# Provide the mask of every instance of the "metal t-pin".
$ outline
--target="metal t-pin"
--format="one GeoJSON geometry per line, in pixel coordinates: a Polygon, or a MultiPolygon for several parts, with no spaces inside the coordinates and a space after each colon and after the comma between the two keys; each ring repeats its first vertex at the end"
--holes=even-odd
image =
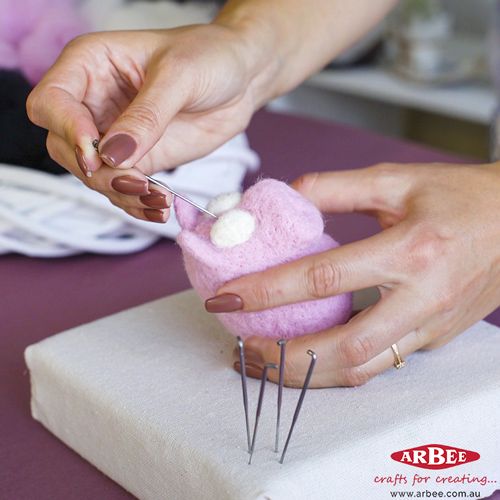
{"type": "Polygon", "coordinates": [[[250,455],[248,463],[250,466],[255,446],[256,438],[261,411],[263,402],[265,386],[269,369],[277,369],[278,367],[276,364],[266,363],[262,375],[259,395],[257,407],[254,427],[252,440],[251,444],[250,455]]]}
{"type": "Polygon", "coordinates": [[[286,340],[281,339],[276,343],[280,348],[279,376],[278,387],[277,410],[276,428],[275,441],[275,452],[278,453],[279,449],[279,436],[280,424],[282,401],[282,396],[284,384],[285,358],[285,354],[286,340]]]}
{"type": "Polygon", "coordinates": [[[317,358],[316,352],[308,349],[307,353],[311,358],[310,364],[304,382],[295,411],[293,416],[291,425],[286,441],[281,457],[279,461],[282,465],[284,460],[285,456],[292,434],[302,406],[306,391],[307,391],[312,375],[317,358]]]}
{"type": "Polygon", "coordinates": [[[244,410],[245,416],[245,421],[247,438],[247,442],[248,452],[250,453],[251,449],[250,426],[249,422],[248,405],[247,381],[246,374],[245,354],[244,349],[244,343],[242,339],[238,335],[237,340],[239,352],[240,369],[242,389],[244,410]]]}
{"type": "MultiPolygon", "coordinates": [[[[198,210],[208,215],[213,218],[217,219],[217,216],[189,198],[178,192],[165,183],[155,178],[145,174],[143,175],[152,183],[164,188],[165,189],[175,196],[181,199],[194,207],[198,210]]],[[[94,138],[92,144],[97,153],[99,154],[99,140],[94,138]]]]}

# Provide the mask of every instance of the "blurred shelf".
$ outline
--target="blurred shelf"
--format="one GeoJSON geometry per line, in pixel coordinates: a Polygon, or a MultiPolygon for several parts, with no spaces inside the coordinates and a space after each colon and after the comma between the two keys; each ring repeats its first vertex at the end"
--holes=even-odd
{"type": "Polygon", "coordinates": [[[324,70],[307,80],[306,85],[312,87],[391,104],[401,107],[408,107],[476,123],[484,125],[488,125],[491,121],[496,104],[494,91],[485,84],[467,83],[444,87],[433,87],[421,85],[404,80],[380,68],[367,68],[324,70]]]}

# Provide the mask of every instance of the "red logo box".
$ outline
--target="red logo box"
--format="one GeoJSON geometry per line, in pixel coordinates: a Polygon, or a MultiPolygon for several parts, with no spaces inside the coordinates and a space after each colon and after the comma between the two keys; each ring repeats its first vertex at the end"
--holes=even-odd
{"type": "Polygon", "coordinates": [[[391,458],[396,461],[405,464],[426,469],[443,469],[457,466],[479,460],[480,454],[476,452],[449,446],[437,444],[430,444],[395,452],[391,454],[391,458]]]}

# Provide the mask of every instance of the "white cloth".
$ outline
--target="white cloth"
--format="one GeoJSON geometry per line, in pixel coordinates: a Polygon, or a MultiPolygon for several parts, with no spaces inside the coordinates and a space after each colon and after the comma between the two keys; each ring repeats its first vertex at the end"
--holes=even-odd
{"type": "MultiPolygon", "coordinates": [[[[74,450],[139,498],[178,500],[200,498],[207,500],[313,500],[390,499],[389,491],[425,489],[479,491],[486,497],[499,486],[491,483],[484,486],[452,484],[448,486],[393,487],[374,483],[374,477],[405,474],[410,480],[416,472],[423,476],[478,476],[500,481],[500,329],[482,321],[441,350],[411,355],[404,370],[390,370],[360,388],[309,390],[283,466],[273,451],[277,386],[268,383],[252,466],[247,465],[246,440],[239,375],[231,368],[234,339],[224,332],[215,318],[205,312],[194,291],[187,291],[78,327],[28,347],[25,357],[31,374],[33,416],[74,450]],[[438,472],[393,462],[391,453],[416,446],[437,443],[480,452],[481,460],[438,472]]],[[[287,432],[299,391],[285,388],[282,421],[282,438],[287,432]]],[[[249,388],[252,422],[258,394],[258,381],[250,379],[249,388]]]]}
{"type": "MultiPolygon", "coordinates": [[[[175,238],[180,229],[173,214],[165,225],[136,220],[111,204],[102,196],[85,188],[71,175],[56,177],[16,167],[0,165],[0,254],[15,252],[34,257],[62,257],[87,251],[96,253],[123,254],[142,250],[155,242],[160,237],[175,238]]],[[[246,171],[258,169],[258,156],[250,149],[245,134],[240,134],[207,156],[182,166],[172,172],[161,172],[154,175],[202,206],[221,193],[239,191],[246,171]]],[[[216,3],[202,3],[178,4],[174,2],[138,2],[130,3],[123,0],[85,0],[81,6],[82,13],[88,20],[94,31],[163,28],[209,22],[219,9],[216,3]]]]}
{"type": "MultiPolygon", "coordinates": [[[[157,241],[159,237],[175,238],[180,229],[173,213],[165,225],[137,220],[111,204],[107,198],[89,189],[71,175],[56,176],[24,168],[0,164],[0,253],[15,252],[34,257],[61,257],[85,251],[109,254],[123,254],[142,250],[157,241]]],[[[249,147],[245,134],[240,134],[207,156],[181,166],[173,171],[159,172],[154,176],[202,206],[207,205],[212,198],[222,193],[239,191],[245,174],[259,167],[258,155],[249,147]]]]}

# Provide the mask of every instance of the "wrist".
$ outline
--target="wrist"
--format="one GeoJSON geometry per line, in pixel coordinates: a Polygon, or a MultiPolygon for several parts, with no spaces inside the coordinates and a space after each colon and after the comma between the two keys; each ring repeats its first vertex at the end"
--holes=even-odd
{"type": "Polygon", "coordinates": [[[254,108],[257,109],[273,98],[280,94],[280,80],[281,70],[285,65],[284,58],[280,52],[279,32],[267,16],[261,14],[261,10],[243,3],[229,1],[212,23],[223,27],[231,31],[236,38],[236,50],[238,50],[238,56],[244,64],[250,92],[253,94],[254,108]]]}

